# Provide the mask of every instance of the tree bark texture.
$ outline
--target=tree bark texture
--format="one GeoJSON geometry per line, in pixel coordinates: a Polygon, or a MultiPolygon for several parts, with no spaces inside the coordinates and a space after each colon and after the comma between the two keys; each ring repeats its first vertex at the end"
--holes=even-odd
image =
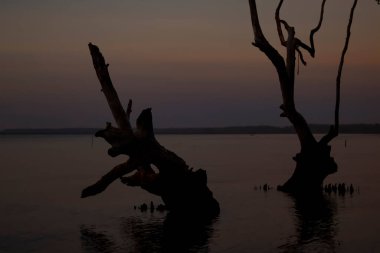
{"type": "Polygon", "coordinates": [[[174,153],[168,150],[158,143],[154,135],[151,108],[143,110],[137,119],[136,124],[136,130],[132,129],[129,118],[132,110],[132,100],[129,101],[127,111],[124,110],[121,104],[116,91],[113,86],[108,70],[108,65],[105,61],[98,47],[90,43],[89,46],[95,70],[116,123],[118,127],[113,127],[109,122],[105,129],[97,132],[95,136],[104,138],[111,146],[107,153],[113,157],[123,154],[130,157],[126,162],[115,167],[94,184],[88,187],[82,191],[82,197],[86,197],[97,194],[105,190],[115,179],[120,179],[122,183],[131,186],[139,186],[151,193],[160,196],[169,210],[181,212],[190,212],[195,215],[210,216],[216,216],[219,212],[219,205],[213,196],[207,185],[207,178],[206,171],[200,169],[195,171],[187,165],[185,161],[174,153]],[[135,172],[133,175],[124,177],[127,173],[135,172]],[[158,173],[153,170],[152,165],[158,169],[158,173]]]}
{"type": "Polygon", "coordinates": [[[337,165],[334,160],[330,155],[331,149],[329,142],[338,135],[339,129],[339,117],[340,87],[341,71],[343,66],[344,56],[347,50],[353,15],[357,0],[355,0],[350,15],[345,46],[341,58],[336,85],[336,96],[335,125],[331,126],[330,131],[318,141],[314,136],[305,118],[297,111],[294,98],[296,55],[297,53],[303,64],[307,65],[301,50],[307,51],[311,57],[315,56],[314,36],[318,32],[322,25],[326,0],[322,1],[319,21],[316,27],[311,30],[309,38],[310,42],[310,46],[300,40],[296,37],[295,28],[291,26],[284,20],[280,19],[280,11],[284,1],[280,0],[275,13],[275,20],[280,41],[282,46],[286,47],[286,55],[285,59],[268,41],[262,31],[259,19],[255,0],[249,0],[251,19],[254,36],[254,41],[252,44],[265,54],[274,66],[277,72],[279,80],[283,102],[280,107],[282,110],[281,117],[287,117],[293,126],[297,134],[301,147],[301,151],[294,158],[296,165],[295,171],[288,181],[284,185],[279,186],[279,190],[296,193],[304,192],[317,191],[321,189],[323,181],[328,175],[337,171],[337,165]],[[284,37],[283,28],[287,31],[287,38],[284,37]]]}

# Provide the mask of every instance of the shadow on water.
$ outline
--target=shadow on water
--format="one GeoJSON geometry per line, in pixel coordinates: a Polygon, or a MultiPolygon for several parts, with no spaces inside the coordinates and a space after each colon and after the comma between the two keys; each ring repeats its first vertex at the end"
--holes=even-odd
{"type": "Polygon", "coordinates": [[[120,220],[118,231],[113,233],[100,230],[94,226],[83,225],[80,227],[81,241],[83,252],[147,252],[151,253],[158,252],[209,252],[209,240],[212,236],[214,230],[213,227],[217,219],[199,221],[188,217],[179,217],[169,213],[163,218],[152,218],[134,216],[123,218],[120,220]]]}
{"type": "Polygon", "coordinates": [[[294,213],[295,230],[295,234],[288,237],[286,244],[285,244],[278,248],[284,252],[336,252],[338,244],[336,237],[338,228],[337,213],[337,206],[336,199],[330,197],[322,193],[311,196],[289,196],[294,203],[293,209],[294,213]]]}

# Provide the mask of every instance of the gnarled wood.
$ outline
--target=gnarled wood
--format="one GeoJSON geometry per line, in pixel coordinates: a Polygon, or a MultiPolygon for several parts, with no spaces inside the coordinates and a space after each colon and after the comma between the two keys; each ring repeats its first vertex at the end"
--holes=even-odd
{"type": "Polygon", "coordinates": [[[161,197],[169,210],[174,210],[182,212],[191,212],[197,215],[204,215],[211,216],[219,214],[219,204],[214,198],[212,193],[207,186],[207,176],[205,170],[192,171],[183,159],[159,144],[154,135],[151,108],[143,110],[137,119],[136,124],[136,130],[133,131],[129,120],[132,109],[132,102],[130,99],[126,113],[121,104],[116,91],[113,86],[108,70],[108,65],[105,61],[97,46],[89,44],[89,47],[93,61],[94,67],[110,108],[117,124],[119,128],[113,127],[109,122],[105,129],[97,132],[95,136],[104,138],[111,146],[107,153],[113,157],[123,154],[130,156],[128,161],[115,167],[94,184],[88,187],[82,191],[82,197],[86,197],[97,194],[105,190],[111,183],[117,179],[121,179],[121,182],[130,186],[139,186],[151,193],[161,197]],[[151,168],[152,164],[160,171],[157,173],[151,168]],[[124,175],[132,172],[136,172],[131,176],[124,177],[124,175]]]}

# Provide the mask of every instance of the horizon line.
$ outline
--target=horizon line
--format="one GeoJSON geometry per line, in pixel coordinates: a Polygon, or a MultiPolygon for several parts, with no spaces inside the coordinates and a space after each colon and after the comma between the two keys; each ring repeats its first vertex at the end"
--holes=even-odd
{"type": "MultiPolygon", "coordinates": [[[[159,127],[154,129],[157,134],[251,134],[292,133],[296,133],[292,125],[277,126],[273,125],[247,125],[245,126],[235,126],[213,127],[159,127]]],[[[92,134],[99,130],[104,129],[100,127],[62,127],[58,128],[9,128],[0,130],[0,134],[4,135],[11,134],[92,134]]],[[[340,133],[380,133],[380,123],[352,123],[350,124],[340,124],[340,133]]],[[[310,127],[313,133],[326,133],[331,125],[332,124],[309,124],[310,127]]]]}

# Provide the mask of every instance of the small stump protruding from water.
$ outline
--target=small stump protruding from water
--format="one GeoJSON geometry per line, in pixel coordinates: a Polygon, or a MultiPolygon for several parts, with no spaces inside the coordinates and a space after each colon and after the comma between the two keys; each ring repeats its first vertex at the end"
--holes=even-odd
{"type": "Polygon", "coordinates": [[[156,212],[154,211],[163,212],[167,210],[166,206],[162,204],[157,204],[159,205],[155,206],[153,201],[150,201],[150,204],[143,203],[139,205],[134,205],[134,210],[138,210],[143,213],[143,212],[147,212],[148,210],[152,213],[156,212]]]}
{"type": "Polygon", "coordinates": [[[336,183],[332,184],[330,183],[325,185],[324,185],[323,189],[325,193],[329,194],[337,194],[340,196],[344,196],[347,194],[353,195],[355,192],[359,192],[359,187],[356,187],[356,190],[353,184],[341,183],[336,183]]]}
{"type": "Polygon", "coordinates": [[[273,187],[266,183],[265,184],[257,186],[254,186],[254,190],[258,190],[266,192],[272,190],[273,188],[273,187]]]}

